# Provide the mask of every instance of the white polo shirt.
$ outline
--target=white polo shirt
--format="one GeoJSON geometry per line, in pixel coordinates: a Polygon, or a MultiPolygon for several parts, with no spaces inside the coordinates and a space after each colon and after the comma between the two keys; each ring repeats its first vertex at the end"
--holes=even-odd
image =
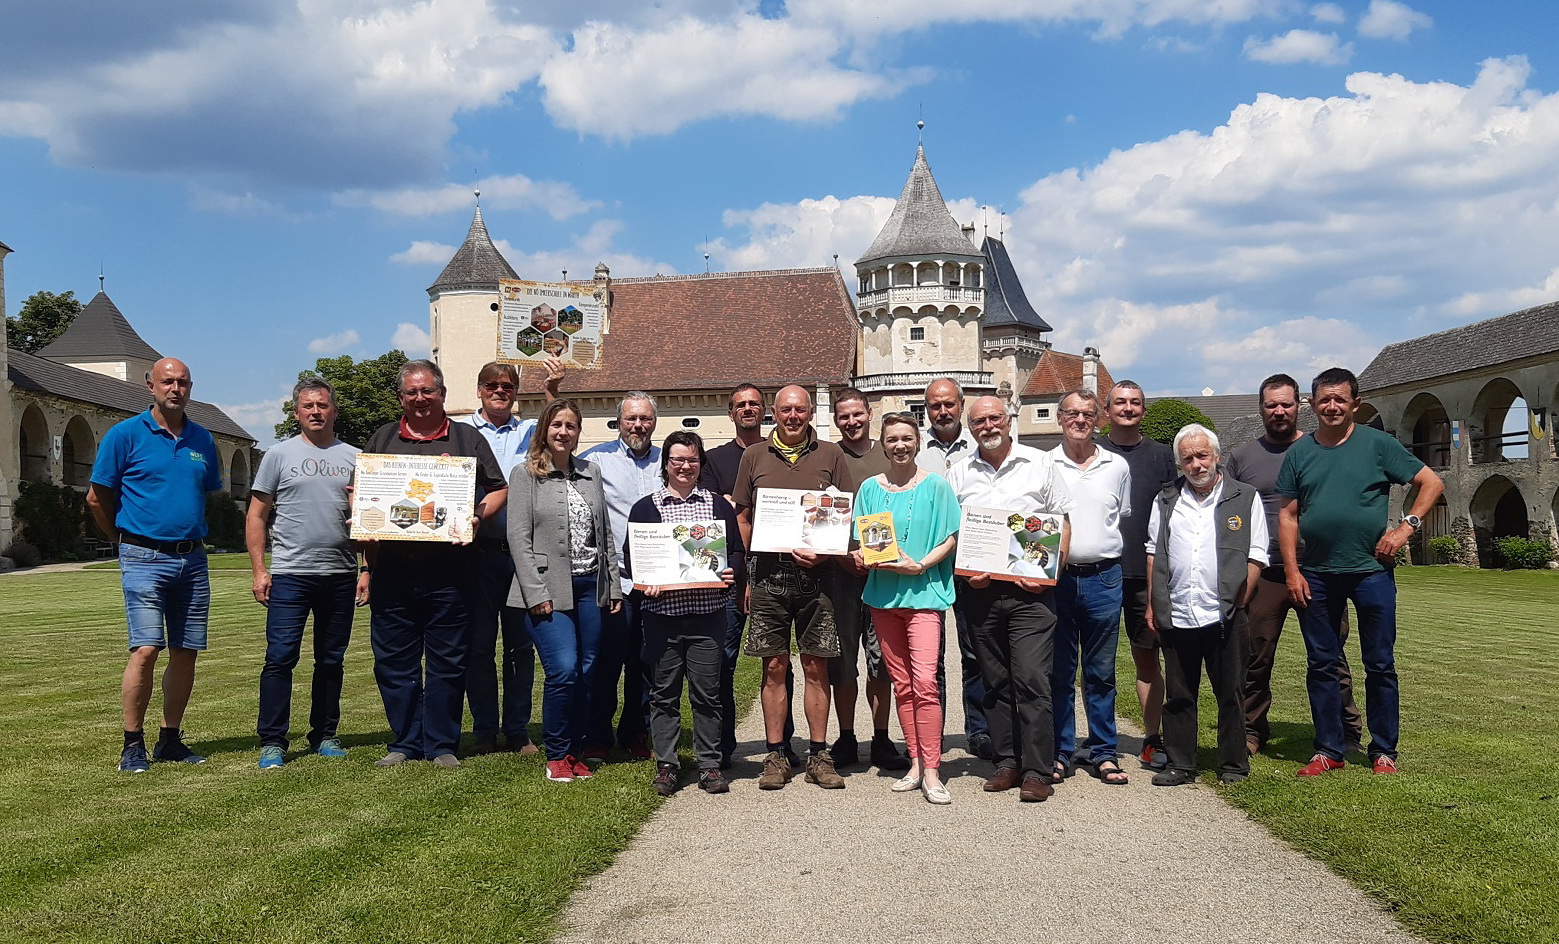
{"type": "Polygon", "coordinates": [[[1013,511],[1025,514],[1037,513],[1068,514],[1074,509],[1073,500],[1065,484],[1055,470],[1054,464],[1043,451],[1015,442],[999,468],[994,468],[977,450],[971,457],[953,465],[946,473],[960,504],[1013,511]]]}
{"type": "Polygon", "coordinates": [[[946,476],[950,467],[977,453],[977,444],[967,425],[962,425],[958,437],[950,443],[943,443],[935,437],[934,430],[928,429],[923,433],[921,447],[916,457],[917,466],[927,471],[946,476]]]}
{"type": "MultiPolygon", "coordinates": [[[[1169,529],[1169,593],[1171,608],[1168,624],[1186,630],[1220,623],[1222,610],[1218,590],[1217,534],[1217,506],[1223,494],[1224,479],[1223,475],[1205,498],[1198,496],[1188,483],[1184,484],[1173,509],[1169,529]]],[[[1259,498],[1245,534],[1249,543],[1245,558],[1262,566],[1266,566],[1269,537],[1265,514],[1260,511],[1259,498]]],[[[1160,529],[1160,504],[1155,499],[1150,515],[1146,553],[1153,558],[1158,552],[1156,542],[1160,529]]],[[[1163,626],[1164,616],[1156,614],[1155,618],[1163,626]]]]}
{"type": "Polygon", "coordinates": [[[1047,454],[1072,497],[1074,505],[1070,519],[1071,533],[1068,563],[1087,564],[1121,557],[1124,547],[1120,526],[1121,519],[1130,515],[1130,469],[1124,458],[1090,442],[1095,455],[1085,468],[1066,455],[1064,444],[1057,446],[1047,454]]]}

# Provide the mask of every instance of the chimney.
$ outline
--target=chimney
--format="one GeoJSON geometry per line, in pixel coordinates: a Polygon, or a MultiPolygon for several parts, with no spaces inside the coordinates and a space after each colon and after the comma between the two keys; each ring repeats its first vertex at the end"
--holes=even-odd
{"type": "Polygon", "coordinates": [[[1096,394],[1098,393],[1098,374],[1099,352],[1095,347],[1085,347],[1083,355],[1082,374],[1082,384],[1083,388],[1096,394]]]}
{"type": "Polygon", "coordinates": [[[961,226],[961,230],[964,236],[968,239],[971,244],[975,244],[975,237],[976,227],[972,222],[961,226]]]}

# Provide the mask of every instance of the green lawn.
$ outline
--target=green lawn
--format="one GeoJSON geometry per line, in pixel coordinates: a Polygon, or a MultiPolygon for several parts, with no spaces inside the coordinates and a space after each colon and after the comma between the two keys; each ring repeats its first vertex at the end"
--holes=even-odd
{"type": "MultiPolygon", "coordinates": [[[[0,577],[0,618],[8,653],[0,662],[0,711],[9,726],[0,772],[0,941],[526,942],[548,939],[572,889],[608,864],[660,802],[648,789],[651,764],[611,764],[590,781],[561,786],[544,782],[540,757],[486,756],[449,772],[422,763],[391,770],[373,768],[388,733],[371,673],[366,614],[359,615],[348,663],[342,734],[351,754],[341,761],[299,756],[279,771],[258,772],[254,717],[264,637],[262,612],[251,598],[244,556],[213,557],[212,650],[203,655],[185,733],[195,750],[211,757],[204,766],[157,765],[145,776],[120,775],[115,769],[119,744],[118,690],[125,654],[122,602],[114,569],[0,577]]],[[[757,689],[756,661],[744,659],[738,678],[739,704],[749,704],[757,689]]],[[[306,725],[306,656],[294,707],[294,725],[306,725]]]]}
{"type": "MultiPolygon", "coordinates": [[[[1559,697],[1559,646],[1554,636],[1559,605],[1559,573],[1503,572],[1436,567],[1399,569],[1398,670],[1402,695],[1401,775],[1376,778],[1362,756],[1352,756],[1346,770],[1305,781],[1293,774],[1314,752],[1304,683],[1304,648],[1294,618],[1286,625],[1274,679],[1273,739],[1244,784],[1222,789],[1224,796],[1282,838],[1344,875],[1397,915],[1407,927],[1437,942],[1559,942],[1559,738],[1554,734],[1559,697]]],[[[1129,656],[1121,654],[1122,709],[1135,712],[1129,656]]],[[[1213,707],[1205,698],[1199,711],[1203,746],[1214,743],[1213,707]]],[[[1350,650],[1362,710],[1363,686],[1355,642],[1350,650]]],[[[1347,915],[1317,915],[1320,921],[1346,923],[1347,915]]],[[[1202,766],[1215,766],[1211,753],[1204,748],[1202,766]]]]}

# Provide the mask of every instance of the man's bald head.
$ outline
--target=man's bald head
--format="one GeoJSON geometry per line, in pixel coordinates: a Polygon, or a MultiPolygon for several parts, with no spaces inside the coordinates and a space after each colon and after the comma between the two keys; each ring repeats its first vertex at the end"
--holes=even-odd
{"type": "Polygon", "coordinates": [[[797,444],[805,440],[813,415],[813,405],[810,395],[804,387],[792,384],[782,388],[776,395],[773,411],[777,432],[782,442],[789,446],[797,444]]]}
{"type": "Polygon", "coordinates": [[[181,361],[174,358],[163,358],[154,364],[147,378],[147,385],[157,410],[166,416],[181,414],[187,404],[192,386],[189,368],[181,361]]]}

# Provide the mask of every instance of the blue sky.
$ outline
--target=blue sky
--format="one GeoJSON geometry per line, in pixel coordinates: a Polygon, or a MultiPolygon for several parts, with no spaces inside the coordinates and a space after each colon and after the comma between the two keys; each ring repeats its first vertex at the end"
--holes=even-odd
{"type": "Polygon", "coordinates": [[[36,289],[94,294],[101,265],[110,295],[152,346],[191,363],[198,396],[219,403],[264,440],[293,377],[320,356],[426,349],[427,288],[465,233],[477,185],[490,231],[523,277],[583,276],[604,259],[617,276],[699,271],[744,269],[854,262],[887,216],[912,162],[920,116],[931,166],[957,218],[1002,229],[1029,292],[1067,351],[1097,345],[1115,376],[1134,376],[1152,393],[1241,392],[1279,368],[1304,377],[1335,362],[1361,369],[1382,344],[1559,298],[1559,58],[1559,10],[1552,3],[1234,0],[685,0],[558,3],[176,0],[145,7],[108,0],[38,3],[0,0],[0,239],[16,251],[6,262],[8,315],[36,289]]]}

